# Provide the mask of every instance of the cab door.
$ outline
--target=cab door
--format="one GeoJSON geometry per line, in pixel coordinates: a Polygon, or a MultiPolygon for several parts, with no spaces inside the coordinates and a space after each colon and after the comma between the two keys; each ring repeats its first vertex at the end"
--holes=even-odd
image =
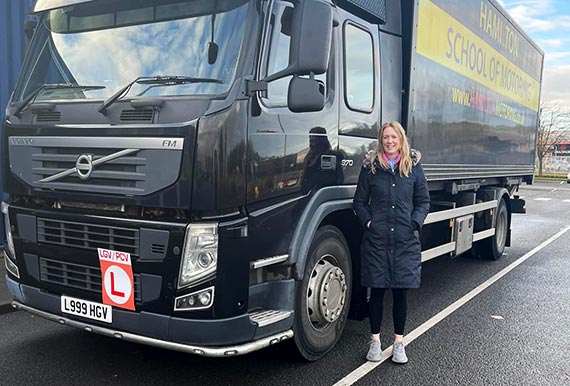
{"type": "Polygon", "coordinates": [[[341,56],[339,72],[341,80],[339,84],[339,150],[343,155],[343,172],[345,184],[356,184],[365,155],[371,150],[376,148],[378,131],[381,124],[380,119],[382,102],[379,40],[378,35],[378,25],[369,23],[339,8],[340,25],[336,32],[341,50],[341,56]]]}
{"type": "MultiPolygon", "coordinates": [[[[287,93],[291,76],[269,82],[267,93],[252,97],[248,127],[248,175],[246,199],[250,222],[251,237],[255,239],[256,250],[259,245],[259,258],[285,253],[293,230],[302,210],[312,195],[323,187],[336,185],[339,178],[337,164],[340,160],[338,156],[338,107],[334,42],[327,73],[315,76],[322,84],[326,97],[324,109],[316,112],[293,113],[287,107],[287,93]]],[[[276,0],[271,11],[270,20],[258,69],[260,79],[286,68],[289,62],[291,9],[294,3],[284,0],[276,0]]]]}

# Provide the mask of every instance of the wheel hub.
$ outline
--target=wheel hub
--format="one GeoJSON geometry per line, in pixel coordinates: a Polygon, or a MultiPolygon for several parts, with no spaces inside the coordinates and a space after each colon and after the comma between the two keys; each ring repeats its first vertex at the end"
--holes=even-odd
{"type": "Polygon", "coordinates": [[[324,327],[333,322],[340,316],[345,304],[347,289],[346,278],[344,272],[336,264],[332,256],[328,255],[323,257],[315,266],[311,274],[307,294],[307,306],[310,319],[315,328],[324,327]]]}

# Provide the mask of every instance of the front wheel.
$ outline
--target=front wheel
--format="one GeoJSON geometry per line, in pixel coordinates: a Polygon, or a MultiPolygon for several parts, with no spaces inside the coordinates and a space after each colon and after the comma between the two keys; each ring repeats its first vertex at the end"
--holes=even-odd
{"type": "Polygon", "coordinates": [[[494,236],[482,240],[476,243],[474,247],[475,254],[487,260],[498,260],[502,255],[504,251],[506,243],[509,227],[509,222],[507,206],[504,198],[502,198],[496,210],[495,227],[495,232],[494,236]]]}
{"type": "Polygon", "coordinates": [[[297,348],[302,357],[311,361],[319,359],[332,349],[340,337],[345,325],[347,317],[351,292],[352,278],[350,255],[346,241],[342,233],[335,226],[323,226],[316,233],[311,245],[302,280],[298,282],[295,303],[294,339],[297,348]]]}

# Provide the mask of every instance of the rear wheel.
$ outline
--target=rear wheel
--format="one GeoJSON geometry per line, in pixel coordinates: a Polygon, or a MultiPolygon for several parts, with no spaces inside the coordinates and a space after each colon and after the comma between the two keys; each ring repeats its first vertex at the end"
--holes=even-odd
{"type": "Polygon", "coordinates": [[[348,248],[345,238],[337,228],[332,226],[324,226],[317,231],[310,248],[303,279],[298,283],[295,302],[294,340],[299,353],[306,359],[311,361],[319,359],[332,349],[340,337],[346,322],[351,292],[352,277],[350,257],[348,248]]]}
{"type": "Polygon", "coordinates": [[[484,259],[491,260],[496,260],[500,258],[504,251],[508,234],[509,222],[508,213],[505,199],[502,198],[500,201],[495,213],[495,235],[486,239],[480,240],[474,247],[475,254],[484,259]]]}

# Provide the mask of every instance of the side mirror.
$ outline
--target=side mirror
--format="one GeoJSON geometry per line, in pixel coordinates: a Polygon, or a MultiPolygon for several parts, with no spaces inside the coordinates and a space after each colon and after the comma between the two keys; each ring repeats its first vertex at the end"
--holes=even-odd
{"type": "Polygon", "coordinates": [[[219,46],[214,41],[208,43],[208,64],[213,65],[216,61],[218,56],[219,46]]]}
{"type": "Polygon", "coordinates": [[[288,95],[288,108],[293,112],[309,112],[320,111],[324,108],[325,102],[325,87],[323,83],[313,78],[301,78],[296,76],[289,82],[288,95]]]}
{"type": "Polygon", "coordinates": [[[293,0],[294,5],[290,29],[291,38],[290,43],[289,64],[286,68],[269,76],[263,80],[267,82],[293,75],[324,74],[327,70],[332,41],[333,17],[333,10],[331,4],[318,0],[293,0]]]}

